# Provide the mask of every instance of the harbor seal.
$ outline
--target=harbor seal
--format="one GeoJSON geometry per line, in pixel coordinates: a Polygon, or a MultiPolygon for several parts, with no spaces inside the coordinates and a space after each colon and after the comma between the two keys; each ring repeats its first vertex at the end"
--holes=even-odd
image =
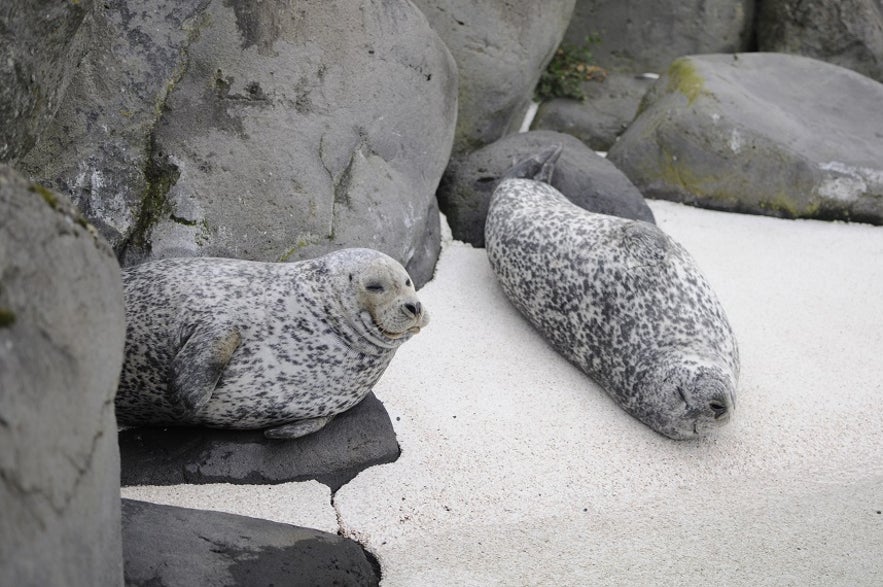
{"type": "Polygon", "coordinates": [[[490,264],[506,296],[559,352],[599,383],[621,407],[659,433],[674,439],[685,439],[705,434],[729,420],[734,409],[740,357],[732,328],[717,297],[686,250],[652,224],[589,212],[576,206],[548,184],[560,146],[514,165],[493,193],[486,225],[486,249],[490,264]]]}
{"type": "Polygon", "coordinates": [[[173,258],[154,261],[123,270],[127,326],[125,358],[116,400],[116,414],[121,425],[191,425],[237,429],[264,429],[269,438],[295,438],[319,430],[336,415],[359,403],[383,374],[398,347],[428,324],[429,316],[418,299],[407,271],[391,257],[370,249],[342,249],[318,258],[292,263],[270,263],[218,258],[173,258]]]}

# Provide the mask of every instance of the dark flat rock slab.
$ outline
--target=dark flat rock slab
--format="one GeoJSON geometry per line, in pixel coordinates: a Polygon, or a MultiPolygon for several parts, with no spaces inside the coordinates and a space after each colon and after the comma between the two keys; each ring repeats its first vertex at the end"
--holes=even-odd
{"type": "Polygon", "coordinates": [[[355,541],[317,530],[224,513],[160,505],[124,499],[122,503],[122,535],[125,585],[132,587],[212,586],[231,585],[319,586],[332,585],[363,586],[379,585],[380,576],[368,555],[355,541]]]}
{"type": "Polygon", "coordinates": [[[329,486],[333,492],[369,466],[396,461],[400,451],[388,413],[374,394],[370,393],[360,404],[338,416],[319,432],[294,440],[267,440],[261,431],[241,431],[200,428],[132,428],[119,433],[122,485],[170,485],[188,483],[272,484],[295,481],[316,480],[329,486]]]}

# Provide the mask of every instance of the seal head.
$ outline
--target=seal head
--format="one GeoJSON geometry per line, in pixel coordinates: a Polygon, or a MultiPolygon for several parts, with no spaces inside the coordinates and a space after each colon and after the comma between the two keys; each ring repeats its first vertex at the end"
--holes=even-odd
{"type": "Polygon", "coordinates": [[[661,359],[658,367],[639,377],[635,390],[633,403],[626,400],[623,404],[626,410],[655,430],[670,438],[680,440],[707,435],[719,427],[729,422],[735,407],[735,393],[734,378],[726,369],[716,365],[704,365],[698,362],[692,363],[681,353],[673,353],[669,357],[661,359]]]}
{"type": "Polygon", "coordinates": [[[356,332],[370,343],[382,349],[393,349],[397,348],[429,323],[429,315],[417,297],[411,278],[401,265],[389,257],[377,255],[375,251],[367,249],[348,249],[346,255],[334,259],[328,264],[334,280],[339,316],[356,332]],[[346,269],[355,265],[358,270],[346,269]]]}

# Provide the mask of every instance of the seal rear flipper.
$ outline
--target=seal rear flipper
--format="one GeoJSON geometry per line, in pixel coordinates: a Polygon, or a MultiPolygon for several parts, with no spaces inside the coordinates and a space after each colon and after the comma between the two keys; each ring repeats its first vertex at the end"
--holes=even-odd
{"type": "Polygon", "coordinates": [[[301,420],[277,427],[266,429],[264,432],[265,437],[272,439],[295,439],[318,431],[333,419],[334,415],[301,420]]]}
{"type": "Polygon", "coordinates": [[[242,341],[238,328],[234,326],[211,323],[201,323],[193,332],[178,351],[171,364],[167,397],[171,404],[184,412],[193,412],[204,406],[210,399],[216,385],[233,354],[242,341]]]}
{"type": "Polygon", "coordinates": [[[502,179],[531,179],[544,183],[551,184],[554,167],[563,149],[562,145],[556,144],[542,150],[538,153],[523,159],[516,163],[505,172],[502,179]]]}

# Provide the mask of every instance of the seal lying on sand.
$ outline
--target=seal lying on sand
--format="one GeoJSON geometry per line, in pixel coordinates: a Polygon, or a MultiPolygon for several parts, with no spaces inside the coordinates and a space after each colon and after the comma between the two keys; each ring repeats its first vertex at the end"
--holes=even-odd
{"type": "Polygon", "coordinates": [[[158,260],[123,270],[127,324],[125,359],[116,400],[116,414],[121,425],[194,425],[239,429],[269,428],[264,433],[269,438],[295,438],[319,430],[335,416],[360,402],[384,372],[397,348],[428,323],[428,316],[418,299],[406,270],[390,256],[368,249],[345,249],[314,259],[293,263],[268,263],[216,258],[179,258],[158,260]]]}
{"type": "Polygon", "coordinates": [[[740,360],[734,334],[718,299],[685,249],[652,224],[589,212],[576,206],[548,184],[560,147],[525,160],[513,167],[493,193],[486,225],[486,248],[490,263],[507,297],[558,350],[600,384],[622,408],[658,432],[676,440],[702,435],[728,421],[734,408],[740,360]]]}

